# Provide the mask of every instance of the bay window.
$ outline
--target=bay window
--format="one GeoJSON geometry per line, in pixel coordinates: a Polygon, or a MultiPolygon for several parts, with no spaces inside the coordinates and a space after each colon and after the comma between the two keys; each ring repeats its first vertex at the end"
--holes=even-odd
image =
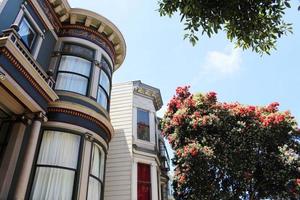
{"type": "Polygon", "coordinates": [[[29,50],[31,50],[33,48],[37,35],[37,33],[29,21],[26,16],[23,16],[23,17],[19,25],[19,30],[18,32],[20,36],[22,41],[29,50]]]}
{"type": "Polygon", "coordinates": [[[150,137],[149,120],[149,112],[138,108],[137,111],[137,138],[141,140],[148,141],[150,141],[150,137]]]}
{"type": "Polygon", "coordinates": [[[101,147],[94,143],[92,153],[91,163],[89,179],[88,188],[88,194],[87,199],[90,200],[100,200],[102,195],[104,171],[104,154],[101,147]]]}
{"type": "Polygon", "coordinates": [[[138,188],[137,192],[138,200],[151,200],[151,170],[150,172],[151,167],[150,165],[141,163],[138,163],[138,181],[137,179],[138,184],[138,188]]]}
{"type": "Polygon", "coordinates": [[[111,84],[110,81],[111,74],[111,70],[108,63],[105,59],[102,59],[101,62],[101,69],[99,81],[98,87],[97,102],[103,107],[107,110],[108,109],[109,97],[111,84]]]}
{"type": "Polygon", "coordinates": [[[47,130],[43,132],[42,140],[37,160],[34,180],[30,196],[30,199],[72,199],[73,197],[75,182],[78,177],[78,164],[81,139],[81,136],[69,133],[56,131],[47,130]]]}
{"type": "Polygon", "coordinates": [[[91,49],[84,47],[72,44],[65,44],[63,50],[63,54],[61,57],[60,63],[58,69],[56,84],[55,89],[60,90],[68,91],[78,93],[82,95],[87,95],[89,84],[90,75],[92,66],[92,62],[94,58],[94,53],[91,49]]]}

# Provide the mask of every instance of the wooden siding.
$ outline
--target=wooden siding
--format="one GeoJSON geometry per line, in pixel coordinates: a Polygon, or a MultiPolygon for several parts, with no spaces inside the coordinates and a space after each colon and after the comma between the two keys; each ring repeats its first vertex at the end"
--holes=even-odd
{"type": "Polygon", "coordinates": [[[132,158],[132,137],[133,93],[133,85],[132,81],[127,83],[113,85],[112,89],[111,100],[111,106],[110,113],[111,121],[115,131],[115,133],[109,145],[108,155],[107,159],[106,170],[105,189],[104,198],[106,200],[131,200],[131,175],[133,159],[132,158]]]}

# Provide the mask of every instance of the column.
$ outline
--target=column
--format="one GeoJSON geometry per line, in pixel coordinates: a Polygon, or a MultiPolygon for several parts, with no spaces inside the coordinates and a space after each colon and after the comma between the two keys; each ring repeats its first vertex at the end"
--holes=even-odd
{"type": "Polygon", "coordinates": [[[25,199],[25,195],[26,193],[27,187],[32,169],[35,154],[37,147],[41,125],[42,121],[46,121],[46,118],[43,113],[37,113],[33,121],[31,132],[30,132],[28,137],[29,137],[27,145],[25,149],[23,161],[21,164],[20,173],[17,180],[16,188],[14,194],[13,199],[18,199],[22,200],[25,199]]]}
{"type": "Polygon", "coordinates": [[[78,199],[86,199],[87,194],[88,190],[88,183],[90,164],[91,153],[92,147],[92,143],[93,137],[90,135],[89,135],[86,133],[85,137],[83,154],[83,158],[81,166],[81,173],[79,183],[79,190],[78,199]]]}
{"type": "Polygon", "coordinates": [[[10,137],[8,142],[0,169],[0,199],[7,199],[8,194],[10,189],[13,177],[18,159],[26,128],[30,123],[30,119],[29,121],[25,116],[21,116],[23,117],[18,118],[11,130],[10,137]]]}
{"type": "Polygon", "coordinates": [[[159,190],[158,195],[158,199],[161,200],[162,200],[161,198],[162,196],[162,192],[164,192],[160,189],[162,189],[161,185],[162,186],[161,180],[160,176],[161,178],[161,174],[159,171],[157,175],[158,181],[158,192],[159,190]]]}
{"type": "Polygon", "coordinates": [[[158,200],[158,186],[157,182],[158,184],[157,177],[157,165],[155,164],[151,164],[151,182],[152,196],[152,200],[158,200]]]}
{"type": "Polygon", "coordinates": [[[137,200],[137,186],[138,188],[137,181],[138,180],[137,173],[138,173],[137,170],[137,162],[134,158],[133,160],[132,171],[131,189],[131,199],[133,200],[137,200]]]}

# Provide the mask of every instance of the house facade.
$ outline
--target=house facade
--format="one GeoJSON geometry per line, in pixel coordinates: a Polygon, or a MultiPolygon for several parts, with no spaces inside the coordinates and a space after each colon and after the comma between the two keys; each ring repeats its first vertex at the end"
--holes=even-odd
{"type": "Polygon", "coordinates": [[[163,200],[168,199],[168,180],[169,158],[165,144],[160,132],[159,123],[160,119],[156,116],[156,112],[162,107],[162,99],[159,89],[150,86],[145,84],[140,81],[132,81],[119,84],[114,84],[112,88],[111,103],[111,121],[115,130],[115,134],[110,143],[106,165],[106,174],[105,181],[106,185],[104,195],[106,200],[163,200]]]}
{"type": "Polygon", "coordinates": [[[0,0],[0,199],[104,199],[105,171],[107,153],[110,142],[114,135],[114,129],[111,123],[109,113],[110,109],[111,83],[113,74],[121,65],[125,57],[126,49],[124,38],[116,26],[103,16],[87,10],[71,8],[66,0],[0,0]]]}

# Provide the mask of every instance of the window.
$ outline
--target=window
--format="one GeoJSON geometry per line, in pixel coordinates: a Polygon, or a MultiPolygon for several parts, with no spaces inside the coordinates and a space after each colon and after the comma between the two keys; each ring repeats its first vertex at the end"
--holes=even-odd
{"type": "Polygon", "coordinates": [[[77,173],[76,172],[78,168],[79,153],[81,137],[77,135],[64,132],[54,131],[46,130],[48,131],[44,131],[37,162],[35,176],[31,193],[30,199],[72,199],[73,193],[74,184],[76,177],[77,173]]]}
{"type": "Polygon", "coordinates": [[[137,138],[141,140],[150,141],[150,137],[149,122],[149,112],[141,109],[137,109],[137,138]]]}
{"type": "Polygon", "coordinates": [[[138,200],[151,200],[151,180],[150,165],[139,163],[138,164],[138,188],[137,193],[138,191],[137,197],[138,195],[138,200]]]}
{"type": "Polygon", "coordinates": [[[97,98],[97,102],[107,110],[108,108],[108,103],[110,91],[110,79],[111,73],[110,68],[106,60],[104,59],[102,59],[101,64],[101,69],[99,81],[97,98]]]}
{"type": "Polygon", "coordinates": [[[78,93],[83,95],[87,95],[90,74],[91,70],[93,55],[93,51],[84,47],[78,46],[71,44],[66,44],[63,49],[65,51],[61,57],[60,64],[58,70],[56,83],[55,90],[63,90],[78,93]]]}
{"type": "Polygon", "coordinates": [[[88,190],[88,194],[87,199],[90,200],[100,200],[101,198],[102,191],[103,185],[104,165],[104,154],[101,148],[96,144],[94,144],[93,147],[93,151],[92,155],[90,172],[88,190]]]}
{"type": "Polygon", "coordinates": [[[34,30],[32,25],[30,24],[28,19],[24,16],[21,21],[19,25],[19,30],[18,32],[20,36],[22,41],[29,50],[32,50],[37,36],[37,32],[34,30]]]}

